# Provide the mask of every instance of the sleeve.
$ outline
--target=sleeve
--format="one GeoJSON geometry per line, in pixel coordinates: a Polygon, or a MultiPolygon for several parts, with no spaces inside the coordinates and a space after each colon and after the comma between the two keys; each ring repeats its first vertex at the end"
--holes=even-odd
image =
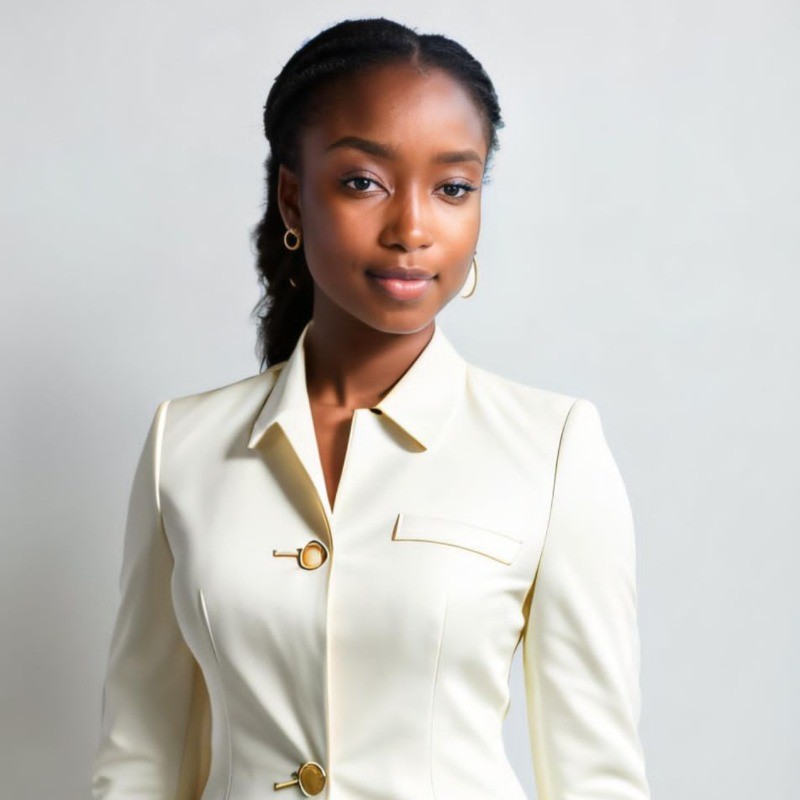
{"type": "Polygon", "coordinates": [[[157,409],[136,468],[128,507],[119,584],[120,598],[112,634],[102,696],[101,731],[91,777],[92,797],[98,800],[184,800],[195,792],[185,773],[184,755],[196,763],[196,744],[190,724],[192,719],[202,720],[202,709],[197,706],[200,685],[198,665],[182,636],[174,612],[171,590],[173,559],[161,517],[159,483],[162,438],[168,402],[164,401],[157,409]]]}
{"type": "Polygon", "coordinates": [[[531,594],[523,634],[523,669],[529,732],[537,793],[540,800],[650,800],[650,791],[638,728],[641,704],[640,679],[640,643],[637,616],[636,557],[632,512],[623,480],[605,439],[597,407],[586,399],[577,399],[569,410],[559,446],[549,522],[531,594]]]}

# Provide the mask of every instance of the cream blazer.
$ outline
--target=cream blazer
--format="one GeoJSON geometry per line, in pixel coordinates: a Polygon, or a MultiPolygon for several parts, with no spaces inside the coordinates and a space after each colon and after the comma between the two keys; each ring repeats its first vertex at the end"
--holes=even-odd
{"type": "Polygon", "coordinates": [[[525,794],[504,750],[503,723],[510,703],[508,676],[516,649],[521,646],[530,745],[539,800],[644,800],[650,796],[640,736],[640,645],[638,633],[634,530],[628,496],[592,402],[512,381],[463,360],[438,324],[423,352],[377,406],[355,410],[335,507],[329,506],[306,387],[303,343],[310,321],[288,360],[230,385],[161,402],[155,413],[134,477],[125,531],[119,602],[103,689],[101,733],[93,767],[92,797],[104,800],[281,800],[310,796],[339,800],[524,800],[525,794]]]}

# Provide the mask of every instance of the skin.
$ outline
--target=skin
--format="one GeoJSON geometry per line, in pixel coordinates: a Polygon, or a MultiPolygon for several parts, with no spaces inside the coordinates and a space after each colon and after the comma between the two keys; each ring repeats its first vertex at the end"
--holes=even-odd
{"type": "Polygon", "coordinates": [[[285,226],[301,229],[305,256],[314,282],[313,325],[306,338],[307,386],[329,498],[333,507],[354,409],[374,406],[404,374],[433,336],[436,314],[462,290],[475,252],[480,228],[481,188],[488,148],[483,117],[465,88],[443,70],[423,71],[407,63],[375,67],[344,79],[326,90],[320,112],[302,134],[298,174],[281,164],[278,181],[278,202],[285,226]],[[421,298],[401,301],[386,295],[365,273],[369,266],[418,266],[436,273],[421,298]],[[395,149],[392,159],[352,146],[328,148],[345,135],[380,143],[395,149]],[[436,163],[438,153],[472,151],[475,157],[447,163],[436,163]],[[468,192],[458,185],[475,187],[468,192]]]}

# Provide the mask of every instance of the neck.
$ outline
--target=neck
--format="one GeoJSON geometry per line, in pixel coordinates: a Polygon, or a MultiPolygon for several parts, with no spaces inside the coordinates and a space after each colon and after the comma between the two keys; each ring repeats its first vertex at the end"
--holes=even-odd
{"type": "Polygon", "coordinates": [[[329,321],[315,314],[304,341],[304,355],[306,367],[306,382],[309,399],[317,405],[349,409],[375,406],[385,396],[411,365],[430,340],[434,332],[435,322],[411,333],[389,333],[372,328],[358,321],[351,324],[329,321]]]}

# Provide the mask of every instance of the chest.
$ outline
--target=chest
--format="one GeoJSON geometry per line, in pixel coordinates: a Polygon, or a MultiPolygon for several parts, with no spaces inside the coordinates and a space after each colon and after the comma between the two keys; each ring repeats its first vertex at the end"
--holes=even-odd
{"type": "MultiPolygon", "coordinates": [[[[242,648],[294,649],[305,635],[320,640],[334,634],[343,653],[389,652],[412,667],[415,659],[435,651],[445,628],[449,637],[448,657],[467,666],[477,657],[476,643],[510,652],[523,625],[522,606],[533,579],[543,541],[552,490],[552,456],[513,435],[464,422],[439,448],[420,452],[377,416],[359,409],[349,424],[332,511],[322,500],[319,487],[289,438],[276,426],[256,451],[208,452],[171,466],[162,494],[165,523],[175,557],[175,590],[188,628],[192,626],[193,606],[190,601],[201,589],[218,624],[219,645],[228,652],[242,652],[242,648]],[[277,555],[301,551],[311,542],[321,542],[328,556],[312,569],[303,568],[298,559],[277,555]]],[[[317,453],[324,463],[324,446],[317,453]]]]}

